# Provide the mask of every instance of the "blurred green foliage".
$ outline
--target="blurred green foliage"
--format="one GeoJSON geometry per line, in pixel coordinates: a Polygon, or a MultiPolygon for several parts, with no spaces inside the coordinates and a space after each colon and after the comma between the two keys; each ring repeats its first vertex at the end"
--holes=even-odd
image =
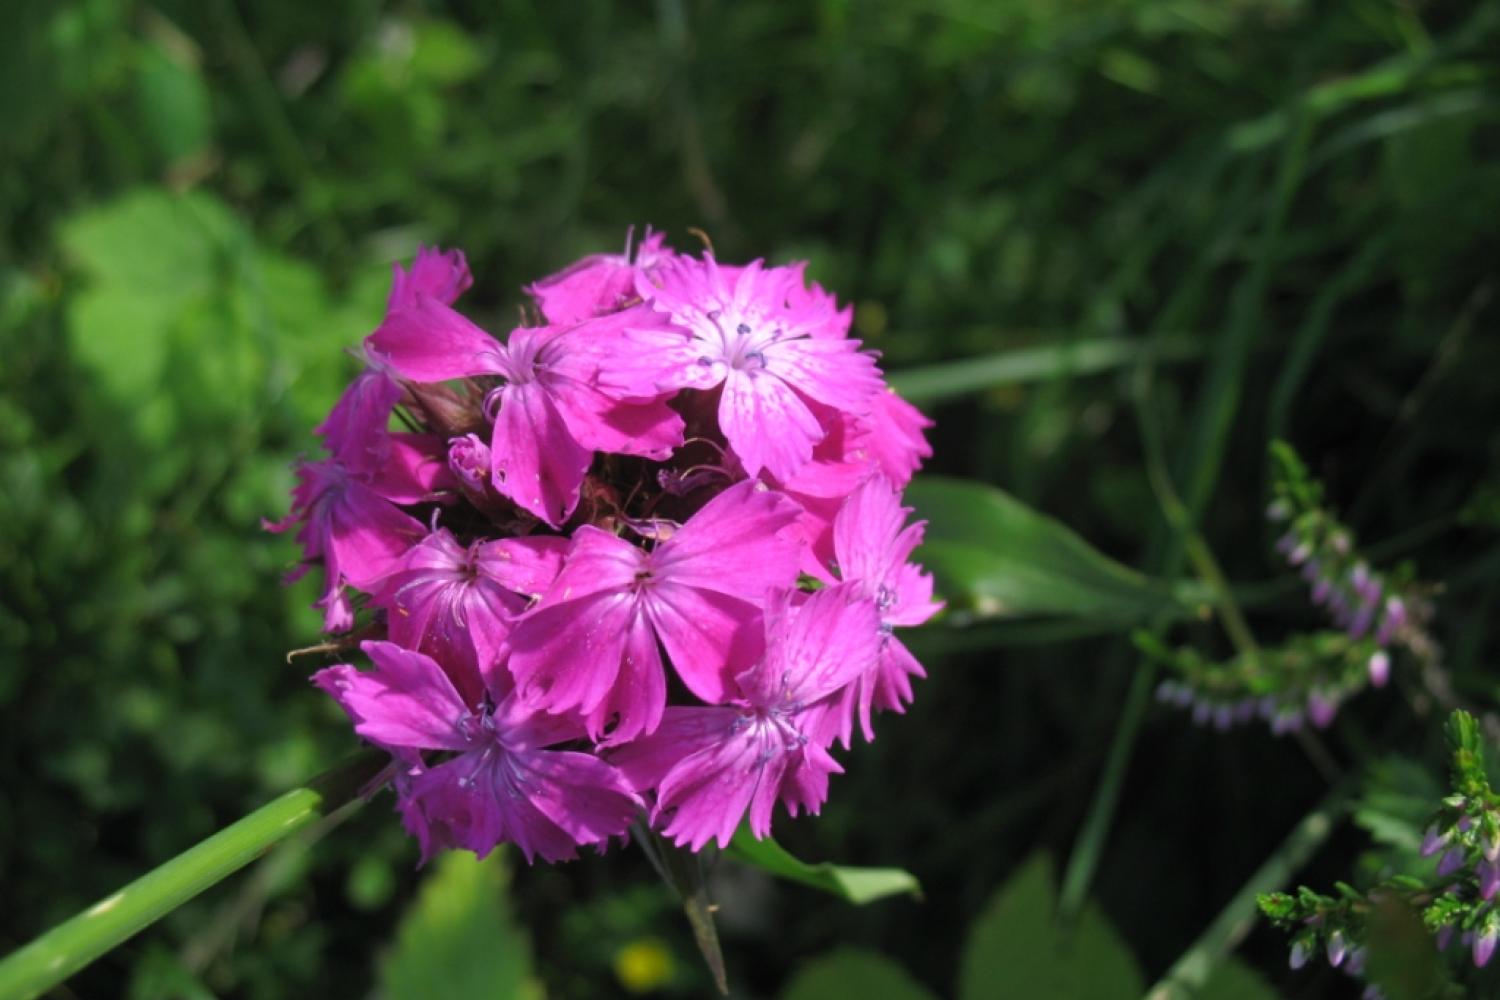
{"type": "MultiPolygon", "coordinates": [[[[478,280],[469,309],[498,329],[513,315],[519,286],[584,253],[620,247],[627,225],[653,223],[686,247],[702,226],[726,259],[810,257],[816,277],[856,305],[856,328],[894,370],[1016,349],[1040,350],[978,391],[934,405],[937,471],[998,484],[1127,565],[1172,579],[1181,568],[1143,469],[1138,421],[1159,433],[1184,498],[1231,577],[1256,582],[1276,572],[1261,524],[1265,440],[1285,436],[1309,459],[1363,539],[1419,560],[1426,578],[1447,580],[1438,625],[1458,696],[1495,700],[1500,561],[1490,509],[1500,484],[1495,281],[1500,277],[1500,3],[1435,0],[1214,0],[754,2],[658,0],[652,5],[245,0],[15,0],[0,51],[0,459],[0,949],[22,940],[330,762],[352,743],[346,728],[284,651],[316,641],[310,586],[279,587],[296,549],[258,526],[285,510],[290,463],[354,366],[345,353],[379,318],[390,263],[426,241],[465,248],[478,280]],[[1069,345],[1118,344],[1109,364],[1073,365],[1069,345]]],[[[933,991],[954,993],[954,943],[1035,848],[1067,851],[1086,811],[1135,660],[1124,641],[1000,626],[915,636],[930,673],[911,712],[851,754],[821,821],[777,826],[794,855],[913,869],[927,897],[853,910],[725,865],[719,887],[730,970],[743,996],[774,995],[803,959],[840,945],[880,949],[933,991]]],[[[225,884],[76,979],[78,995],[361,995],[415,890],[415,852],[381,798],[306,852],[293,877],[225,884]]],[[[1256,731],[1208,736],[1169,714],[1149,719],[1094,892],[1148,981],[1173,961],[1322,788],[1297,751],[1256,731]]],[[[551,996],[615,993],[622,951],[655,934],[671,957],[659,995],[699,995],[707,984],[674,908],[638,856],[621,851],[604,860],[516,872],[511,893],[551,996]]],[[[1393,698],[1368,698],[1334,749],[1357,760],[1421,731],[1393,698]]],[[[1251,607],[1281,628],[1308,620],[1298,589],[1267,581],[1251,607]]],[[[1248,944],[1263,969],[1283,968],[1281,943],[1271,935],[1248,944]]],[[[1283,985],[1321,996],[1333,982],[1313,975],[1283,985]]]]}

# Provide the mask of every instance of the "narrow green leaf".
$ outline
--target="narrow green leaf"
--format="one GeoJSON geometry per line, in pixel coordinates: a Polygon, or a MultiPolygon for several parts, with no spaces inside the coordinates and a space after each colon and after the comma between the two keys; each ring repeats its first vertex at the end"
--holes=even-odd
{"type": "Polygon", "coordinates": [[[892,960],[876,952],[850,948],[844,948],[818,958],[802,968],[781,994],[781,1000],[922,1000],[937,1000],[935,995],[892,960]]]}
{"type": "Polygon", "coordinates": [[[959,1000],[1029,1000],[1045,996],[1049,1000],[1137,1000],[1143,990],[1143,976],[1128,948],[1097,907],[1087,904],[1069,929],[1059,926],[1052,866],[1047,856],[1038,854],[1031,859],[993,897],[977,921],[971,927],[960,970],[959,1000]]]}
{"type": "Polygon", "coordinates": [[[828,862],[809,864],[794,857],[772,839],[757,840],[743,826],[736,834],[727,852],[728,856],[782,878],[812,886],[857,904],[866,903],[892,895],[907,894],[920,898],[921,891],[919,881],[910,873],[898,868],[866,868],[835,865],[828,862]]]}
{"type": "Polygon", "coordinates": [[[1188,340],[1168,341],[1158,345],[1148,345],[1138,341],[1117,339],[1055,344],[1021,348],[898,372],[889,377],[891,384],[903,398],[915,403],[933,403],[969,393],[1004,386],[1088,374],[1125,367],[1139,361],[1147,351],[1152,352],[1152,360],[1161,362],[1191,358],[1202,352],[1201,344],[1188,340]]]}
{"type": "Polygon", "coordinates": [[[509,879],[503,851],[495,851],[482,861],[467,852],[451,851],[441,856],[397,930],[395,948],[379,963],[380,994],[390,1000],[488,1000],[522,1000],[542,997],[541,987],[534,977],[529,939],[514,920],[508,901],[509,879]]]}
{"type": "Polygon", "coordinates": [[[1150,579],[1101,554],[1066,526],[1031,509],[999,489],[976,483],[937,477],[919,477],[909,485],[906,496],[927,523],[926,540],[917,558],[937,576],[938,589],[951,609],[974,619],[1058,614],[1126,625],[1156,620],[1160,615],[1185,616],[1193,611],[1193,601],[1200,596],[1194,584],[1174,587],[1150,579]]]}
{"type": "Polygon", "coordinates": [[[303,787],[287,793],[145,875],[0,960],[0,996],[8,1000],[27,1000],[41,994],[187,901],[262,856],[270,846],[352,800],[388,763],[387,755],[367,750],[303,787]]]}

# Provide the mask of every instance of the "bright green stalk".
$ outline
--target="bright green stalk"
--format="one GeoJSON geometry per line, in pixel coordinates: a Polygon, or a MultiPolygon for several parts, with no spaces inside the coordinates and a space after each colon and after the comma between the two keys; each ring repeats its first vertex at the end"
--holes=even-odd
{"type": "Polygon", "coordinates": [[[258,858],[282,839],[355,799],[389,761],[388,755],[366,750],[296,790],[290,791],[55,927],[0,961],[0,1000],[28,1000],[44,992],[181,905],[258,858]]]}

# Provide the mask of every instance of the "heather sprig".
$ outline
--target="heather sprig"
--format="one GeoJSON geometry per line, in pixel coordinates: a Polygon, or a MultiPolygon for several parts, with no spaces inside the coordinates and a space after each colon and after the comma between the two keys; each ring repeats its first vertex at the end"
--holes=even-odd
{"type": "Polygon", "coordinates": [[[1430,590],[1416,580],[1414,569],[1406,563],[1388,571],[1376,569],[1326,503],[1323,484],[1313,478],[1289,444],[1277,441],[1270,446],[1273,482],[1267,517],[1281,531],[1275,550],[1309,582],[1312,603],[1326,610],[1339,630],[1292,633],[1276,647],[1243,645],[1227,660],[1210,660],[1192,647],[1170,649],[1154,635],[1139,633],[1135,642],[1146,656],[1175,674],[1158,685],[1158,700],[1192,711],[1193,721],[1222,729],[1260,719],[1277,735],[1301,729],[1307,722],[1320,729],[1330,725],[1340,707],[1367,687],[1383,688],[1390,678],[1395,654],[1402,651],[1425,663],[1435,660],[1439,649],[1424,627],[1431,615],[1430,590]]]}
{"type": "MultiPolygon", "coordinates": [[[[1424,858],[1438,858],[1431,874],[1423,878],[1400,873],[1362,890],[1341,882],[1336,885],[1336,895],[1324,895],[1302,886],[1295,894],[1273,893],[1259,897],[1260,908],[1273,924],[1291,934],[1291,967],[1302,968],[1315,954],[1324,953],[1330,963],[1356,975],[1362,975],[1373,923],[1382,907],[1399,906],[1417,914],[1439,950],[1446,951],[1458,942],[1476,968],[1489,964],[1500,941],[1500,814],[1500,802],[1486,771],[1484,741],[1476,719],[1464,711],[1453,712],[1445,729],[1452,754],[1451,793],[1442,800],[1427,827],[1419,854],[1424,858]]],[[[1366,995],[1380,997],[1379,987],[1371,986],[1366,995]]]]}

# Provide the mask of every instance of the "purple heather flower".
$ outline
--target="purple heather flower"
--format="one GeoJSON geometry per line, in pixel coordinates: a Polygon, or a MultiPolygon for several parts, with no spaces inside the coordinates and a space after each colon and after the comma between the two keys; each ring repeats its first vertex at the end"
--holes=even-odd
{"type": "Polygon", "coordinates": [[[1310,951],[1305,941],[1299,940],[1294,943],[1289,956],[1289,967],[1294,970],[1299,970],[1305,966],[1310,956],[1310,951]]]}
{"type": "Polygon", "coordinates": [[[376,665],[368,672],[344,664],[319,671],[313,681],[336,700],[354,722],[356,733],[406,762],[410,768],[397,787],[404,820],[422,844],[424,859],[443,847],[462,846],[482,857],[501,841],[515,843],[530,862],[537,854],[551,862],[574,857],[578,846],[601,846],[626,832],[643,803],[614,767],[587,753],[547,749],[583,737],[584,729],[576,719],[533,712],[502,687],[490,686],[480,698],[466,701],[453,685],[446,670],[428,656],[385,642],[364,642],[361,647],[376,665]],[[430,768],[422,759],[425,750],[455,754],[430,768]]]}
{"type": "Polygon", "coordinates": [[[1442,926],[1437,932],[1435,936],[1435,947],[1440,951],[1446,951],[1452,943],[1455,936],[1455,928],[1452,924],[1442,926]]]}
{"type": "Polygon", "coordinates": [[[1493,922],[1488,922],[1482,931],[1473,938],[1472,955],[1475,966],[1482,968],[1490,961],[1496,948],[1497,940],[1500,936],[1493,922]]]}
{"type": "Polygon", "coordinates": [[[1372,654],[1367,665],[1369,680],[1373,687],[1381,688],[1388,682],[1391,665],[1389,654],[1385,650],[1381,649],[1372,654]]]}
{"type": "Polygon", "coordinates": [[[1487,902],[1492,899],[1500,888],[1500,863],[1482,859],[1476,866],[1476,874],[1478,878],[1480,897],[1487,902]]]}
{"type": "Polygon", "coordinates": [[[1465,866],[1466,860],[1465,853],[1462,848],[1455,847],[1445,852],[1438,862],[1436,873],[1438,877],[1443,877],[1454,873],[1460,870],[1465,866]]]}
{"type": "Polygon", "coordinates": [[[1445,831],[1441,831],[1435,823],[1425,829],[1420,851],[1421,856],[1429,857],[1436,853],[1447,844],[1450,834],[1445,831]]]}
{"type": "Polygon", "coordinates": [[[1393,595],[1387,598],[1384,605],[1384,612],[1377,632],[1376,643],[1382,646],[1389,645],[1407,621],[1407,615],[1405,605],[1401,598],[1393,595]]]}
{"type": "Polygon", "coordinates": [[[1335,930],[1328,937],[1326,945],[1327,958],[1331,966],[1337,967],[1343,962],[1347,952],[1347,946],[1341,931],[1335,930]]]}

